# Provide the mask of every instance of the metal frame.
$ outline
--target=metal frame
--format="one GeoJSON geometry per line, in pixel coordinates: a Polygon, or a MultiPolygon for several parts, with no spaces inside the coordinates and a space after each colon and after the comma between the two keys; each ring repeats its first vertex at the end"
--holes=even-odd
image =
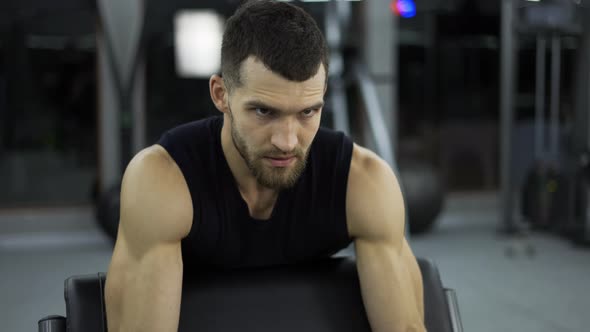
{"type": "Polygon", "coordinates": [[[538,160],[542,158],[545,149],[544,140],[544,132],[545,120],[544,116],[545,110],[545,85],[546,77],[545,73],[546,65],[546,39],[542,36],[537,36],[536,55],[536,71],[535,94],[535,139],[534,143],[535,159],[538,160]]]}
{"type": "Polygon", "coordinates": [[[558,158],[559,150],[559,117],[560,105],[559,107],[560,95],[561,69],[561,40],[559,35],[552,36],[551,49],[552,54],[551,61],[551,93],[550,116],[550,131],[551,133],[549,143],[549,149],[552,159],[555,160],[558,158]]]}
{"type": "Polygon", "coordinates": [[[443,289],[445,290],[446,299],[449,309],[449,313],[452,324],[452,330],[455,332],[463,332],[463,327],[459,309],[458,302],[455,290],[447,288],[443,289]]]}
{"type": "Polygon", "coordinates": [[[325,5],[329,7],[325,11],[325,31],[326,39],[330,49],[330,62],[329,85],[331,106],[335,129],[341,131],[347,135],[350,135],[349,115],[343,74],[344,70],[344,61],[342,53],[343,35],[344,26],[346,26],[351,18],[347,15],[350,10],[350,2],[332,1],[325,5]]]}
{"type": "Polygon", "coordinates": [[[378,155],[382,158],[397,172],[397,165],[394,156],[395,155],[391,137],[386,127],[382,109],[374,82],[370,78],[367,70],[361,63],[355,63],[354,69],[355,78],[357,82],[368,120],[369,128],[372,134],[378,155]]]}
{"type": "Polygon", "coordinates": [[[96,0],[102,32],[102,45],[104,49],[100,51],[104,60],[100,62],[102,66],[106,65],[108,70],[102,69],[104,84],[113,84],[115,89],[110,88],[111,92],[107,97],[114,97],[115,101],[113,105],[116,109],[102,109],[111,116],[105,115],[101,118],[105,121],[100,130],[115,136],[115,140],[103,136],[102,143],[110,142],[116,144],[112,147],[105,147],[101,149],[102,154],[100,160],[118,162],[114,165],[105,164],[101,176],[101,187],[104,192],[121,180],[123,170],[132,156],[145,146],[145,127],[146,119],[144,103],[145,85],[145,71],[142,52],[145,35],[145,19],[143,2],[136,0],[128,0],[117,3],[127,11],[138,10],[134,15],[128,15],[130,20],[136,19],[137,34],[133,35],[130,30],[123,33],[115,33],[119,30],[116,26],[120,24],[119,16],[112,14],[121,11],[121,8],[115,8],[115,3],[104,0],[96,0]],[[129,45],[128,53],[121,49],[121,45],[129,45]]]}
{"type": "Polygon", "coordinates": [[[501,7],[501,31],[500,76],[500,121],[501,125],[500,132],[500,180],[501,202],[501,212],[500,217],[501,226],[500,231],[507,233],[512,233],[516,232],[516,226],[513,219],[513,210],[514,206],[512,189],[513,175],[511,170],[512,154],[512,140],[514,120],[513,117],[515,82],[517,81],[516,74],[517,63],[516,62],[515,52],[517,44],[517,38],[515,32],[515,2],[512,0],[502,0],[501,7]]]}

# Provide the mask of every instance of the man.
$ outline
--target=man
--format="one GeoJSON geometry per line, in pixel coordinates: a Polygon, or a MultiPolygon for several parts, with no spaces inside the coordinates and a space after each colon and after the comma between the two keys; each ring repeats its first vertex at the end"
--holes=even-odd
{"type": "Polygon", "coordinates": [[[369,321],[374,332],[424,331],[422,280],[416,260],[404,238],[404,209],[398,182],[389,166],[375,154],[353,143],[342,134],[319,127],[327,80],[328,58],[325,41],[314,20],[300,8],[283,2],[260,0],[246,3],[228,20],[222,46],[222,76],[213,75],[210,80],[210,92],[213,103],[223,115],[182,125],[167,132],[158,143],[138,153],[128,165],[122,182],[120,225],[106,284],[106,305],[109,332],[154,331],[177,331],[179,320],[182,280],[203,266],[223,269],[267,265],[292,264],[333,254],[354,241],[362,295],[369,321]]]}

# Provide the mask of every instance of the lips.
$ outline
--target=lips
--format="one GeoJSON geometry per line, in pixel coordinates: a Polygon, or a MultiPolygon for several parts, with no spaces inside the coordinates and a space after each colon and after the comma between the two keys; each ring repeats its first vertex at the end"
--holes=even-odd
{"type": "Polygon", "coordinates": [[[277,160],[288,160],[293,158],[296,156],[284,156],[278,157],[270,156],[265,157],[270,159],[277,160]]]}
{"type": "Polygon", "coordinates": [[[274,157],[264,157],[268,160],[269,160],[273,167],[286,167],[292,164],[292,162],[296,159],[294,155],[289,157],[278,157],[280,158],[274,157]]]}

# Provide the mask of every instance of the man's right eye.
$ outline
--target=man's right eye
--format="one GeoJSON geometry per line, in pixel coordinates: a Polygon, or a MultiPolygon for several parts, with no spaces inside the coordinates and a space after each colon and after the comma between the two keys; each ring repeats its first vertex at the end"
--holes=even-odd
{"type": "Polygon", "coordinates": [[[257,115],[259,116],[263,116],[264,117],[272,115],[272,112],[270,110],[263,108],[256,108],[255,110],[257,115]]]}

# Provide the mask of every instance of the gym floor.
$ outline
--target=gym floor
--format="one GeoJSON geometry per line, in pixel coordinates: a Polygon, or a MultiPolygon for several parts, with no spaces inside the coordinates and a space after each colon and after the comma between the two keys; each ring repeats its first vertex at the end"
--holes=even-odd
{"type": "MultiPolygon", "coordinates": [[[[448,198],[445,212],[435,229],[429,234],[411,239],[411,245],[416,255],[431,258],[437,263],[445,286],[456,289],[465,331],[574,332],[588,331],[590,324],[590,250],[579,249],[554,236],[534,233],[528,238],[515,241],[498,235],[498,202],[496,193],[466,193],[452,195],[448,198]],[[526,253],[527,243],[535,247],[535,255],[531,256],[526,253]],[[508,246],[515,248],[514,255],[507,255],[508,246]]],[[[3,331],[28,332],[37,330],[37,319],[50,314],[66,315],[63,297],[63,282],[68,276],[106,271],[110,258],[112,248],[107,239],[95,225],[89,207],[65,210],[48,210],[40,212],[0,211],[0,315],[3,331]]],[[[340,254],[353,253],[351,247],[340,254]]]]}

